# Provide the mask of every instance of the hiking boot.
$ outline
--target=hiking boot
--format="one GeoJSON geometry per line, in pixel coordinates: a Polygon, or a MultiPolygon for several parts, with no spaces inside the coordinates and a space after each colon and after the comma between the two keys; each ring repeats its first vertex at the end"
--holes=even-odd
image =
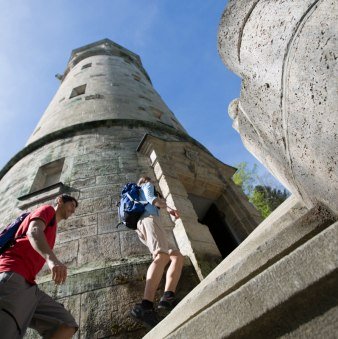
{"type": "Polygon", "coordinates": [[[156,326],[161,320],[157,313],[156,313],[154,309],[147,309],[143,308],[141,304],[136,304],[133,308],[130,313],[133,318],[148,328],[152,328],[156,326]]]}
{"type": "Polygon", "coordinates": [[[165,309],[166,311],[170,311],[178,304],[178,300],[174,297],[166,297],[164,294],[161,298],[159,303],[158,306],[159,309],[165,309]]]}

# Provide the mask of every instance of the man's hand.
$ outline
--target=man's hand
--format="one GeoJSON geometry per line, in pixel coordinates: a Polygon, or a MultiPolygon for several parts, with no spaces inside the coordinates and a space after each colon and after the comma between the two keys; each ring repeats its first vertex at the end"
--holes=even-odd
{"type": "Polygon", "coordinates": [[[51,271],[52,277],[52,279],[57,285],[62,284],[64,283],[67,277],[67,267],[59,261],[57,259],[55,260],[48,260],[47,263],[51,271]]]}
{"type": "Polygon", "coordinates": [[[175,221],[176,220],[180,218],[179,213],[178,211],[167,206],[167,210],[169,214],[175,217],[175,221]]]}

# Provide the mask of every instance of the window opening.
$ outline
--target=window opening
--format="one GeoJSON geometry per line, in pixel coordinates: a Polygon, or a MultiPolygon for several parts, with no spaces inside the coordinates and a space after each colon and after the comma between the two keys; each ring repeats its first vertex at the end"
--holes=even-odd
{"type": "Polygon", "coordinates": [[[73,89],[69,98],[71,98],[84,94],[86,89],[86,84],[79,86],[73,89]]]}
{"type": "Polygon", "coordinates": [[[88,64],[83,65],[81,69],[82,70],[88,68],[92,66],[92,63],[88,63],[88,64]]]}
{"type": "Polygon", "coordinates": [[[57,160],[44,165],[39,168],[37,173],[30,191],[30,193],[40,190],[53,185],[61,181],[60,180],[60,179],[63,167],[65,157],[57,160]]]}

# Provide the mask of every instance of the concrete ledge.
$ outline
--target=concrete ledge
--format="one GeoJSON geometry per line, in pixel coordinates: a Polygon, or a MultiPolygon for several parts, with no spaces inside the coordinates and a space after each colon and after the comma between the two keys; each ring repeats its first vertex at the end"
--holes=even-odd
{"type": "MultiPolygon", "coordinates": [[[[299,316],[301,323],[310,321],[317,315],[313,311],[317,309],[318,316],[326,309],[326,311],[337,305],[338,257],[338,221],[325,230],[265,271],[255,277],[242,287],[220,300],[179,328],[165,337],[170,338],[203,338],[207,337],[218,338],[241,338],[250,333],[250,329],[259,330],[258,326],[260,322],[269,318],[280,325],[273,332],[273,338],[278,334],[285,334],[292,331],[294,326],[294,319],[299,315],[293,313],[293,305],[296,304],[295,310],[303,303],[311,310],[310,319],[299,316]],[[315,303],[311,306],[308,302],[309,295],[315,303]],[[283,314],[285,318],[281,319],[278,314],[283,314]],[[322,309],[318,313],[319,304],[322,309]],[[292,320],[290,327],[288,318],[292,320]],[[314,293],[321,292],[319,296],[314,293]]],[[[320,330],[313,327],[312,338],[322,337],[315,331],[320,330]]],[[[164,336],[154,336],[150,333],[148,337],[164,338],[164,336]]],[[[338,323],[336,322],[336,331],[338,328],[338,323]]]]}
{"type": "Polygon", "coordinates": [[[185,298],[165,320],[151,332],[151,335],[160,338],[167,336],[185,323],[192,319],[219,300],[232,293],[278,261],[284,256],[289,254],[296,248],[322,230],[332,224],[335,219],[331,214],[321,207],[308,211],[295,197],[291,197],[283,204],[268,218],[233,252],[208,276],[185,298]]]}
{"type": "Polygon", "coordinates": [[[16,163],[27,155],[51,142],[62,139],[75,136],[82,132],[90,129],[102,127],[123,126],[130,128],[146,127],[147,128],[179,137],[183,141],[188,141],[208,152],[205,147],[185,133],[177,130],[168,125],[146,121],[142,120],[128,119],[102,119],[104,120],[99,120],[82,123],[66,127],[46,135],[39,139],[29,144],[14,156],[3,168],[0,172],[0,180],[16,163]]]}
{"type": "Polygon", "coordinates": [[[126,283],[130,281],[140,281],[144,280],[144,274],[152,260],[149,256],[141,258],[135,258],[121,262],[102,264],[97,263],[97,267],[86,267],[69,273],[66,283],[62,285],[56,286],[49,275],[39,279],[39,287],[47,293],[51,295],[55,298],[62,298],[72,296],[86,292],[126,283]]]}

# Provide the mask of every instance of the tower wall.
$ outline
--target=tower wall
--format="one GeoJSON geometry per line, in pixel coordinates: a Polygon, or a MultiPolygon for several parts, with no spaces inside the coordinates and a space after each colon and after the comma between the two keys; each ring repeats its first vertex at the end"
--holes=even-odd
{"type": "Polygon", "coordinates": [[[29,144],[48,134],[69,126],[93,121],[111,119],[122,119],[137,120],[164,124],[179,131],[186,132],[152,86],[150,79],[140,63],[139,57],[122,47],[107,40],[102,40],[101,42],[74,50],[65,73],[61,77],[62,82],[57,92],[45,112],[28,142],[29,144]],[[73,90],[85,85],[84,94],[70,97],[75,94],[73,90]]]}

